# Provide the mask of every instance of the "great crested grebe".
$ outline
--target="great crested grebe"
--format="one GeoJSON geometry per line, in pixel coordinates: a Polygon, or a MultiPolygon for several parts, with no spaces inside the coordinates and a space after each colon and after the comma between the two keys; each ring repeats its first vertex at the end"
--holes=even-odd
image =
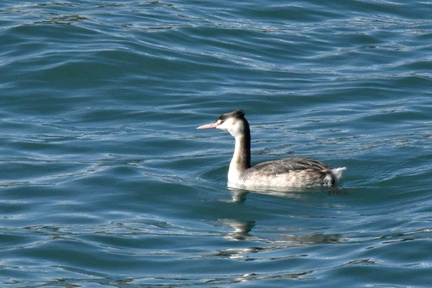
{"type": "Polygon", "coordinates": [[[339,168],[333,168],[319,161],[302,157],[288,158],[260,163],[251,167],[251,152],[250,154],[251,141],[250,130],[248,121],[244,117],[245,114],[243,110],[237,110],[232,112],[223,114],[213,123],[200,126],[196,129],[210,129],[214,128],[228,131],[235,139],[235,147],[233,157],[230,163],[228,174],[228,186],[235,188],[275,188],[280,189],[297,188],[320,187],[333,187],[341,177],[345,167],[339,168]]]}

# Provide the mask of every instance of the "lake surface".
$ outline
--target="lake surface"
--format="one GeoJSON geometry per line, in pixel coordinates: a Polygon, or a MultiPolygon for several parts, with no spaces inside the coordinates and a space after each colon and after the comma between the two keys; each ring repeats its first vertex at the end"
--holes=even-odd
{"type": "Polygon", "coordinates": [[[2,287],[348,287],[431,287],[432,276],[432,1],[373,0],[355,1],[169,1],[4,1],[0,5],[0,172],[0,282],[2,287]],[[233,137],[221,131],[196,130],[197,126],[214,121],[220,114],[243,108],[251,125],[253,163],[286,157],[310,156],[336,167],[347,166],[340,188],[333,191],[293,191],[282,193],[267,191],[232,191],[226,187],[226,175],[233,148],[233,137]]]}

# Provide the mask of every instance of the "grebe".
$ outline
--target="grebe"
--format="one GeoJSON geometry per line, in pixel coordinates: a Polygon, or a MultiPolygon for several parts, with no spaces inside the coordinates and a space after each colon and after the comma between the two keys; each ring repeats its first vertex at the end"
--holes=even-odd
{"type": "Polygon", "coordinates": [[[250,152],[251,142],[250,130],[248,121],[244,117],[245,114],[243,110],[237,110],[222,115],[214,123],[203,125],[196,128],[199,129],[210,129],[214,128],[228,131],[235,139],[235,147],[233,157],[229,165],[228,178],[228,186],[234,188],[274,188],[279,189],[298,188],[321,187],[333,187],[340,178],[345,167],[335,169],[319,161],[307,158],[297,157],[264,162],[251,167],[251,156],[250,152]]]}

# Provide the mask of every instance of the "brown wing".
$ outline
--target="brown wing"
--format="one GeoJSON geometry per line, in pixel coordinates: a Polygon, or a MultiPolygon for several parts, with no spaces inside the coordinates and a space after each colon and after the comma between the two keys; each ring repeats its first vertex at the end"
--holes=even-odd
{"type": "Polygon", "coordinates": [[[309,169],[322,172],[331,170],[331,167],[319,161],[307,158],[299,157],[294,158],[287,158],[279,160],[263,162],[252,167],[248,169],[252,173],[256,171],[263,175],[273,175],[287,173],[294,170],[305,170],[309,169]]]}

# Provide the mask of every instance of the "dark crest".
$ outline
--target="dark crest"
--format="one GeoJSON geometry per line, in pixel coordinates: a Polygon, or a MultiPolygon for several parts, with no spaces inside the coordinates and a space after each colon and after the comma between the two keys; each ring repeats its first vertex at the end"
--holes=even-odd
{"type": "Polygon", "coordinates": [[[235,110],[235,111],[223,114],[219,117],[219,120],[225,121],[226,119],[234,117],[237,118],[244,118],[245,113],[244,110],[235,110]]]}

